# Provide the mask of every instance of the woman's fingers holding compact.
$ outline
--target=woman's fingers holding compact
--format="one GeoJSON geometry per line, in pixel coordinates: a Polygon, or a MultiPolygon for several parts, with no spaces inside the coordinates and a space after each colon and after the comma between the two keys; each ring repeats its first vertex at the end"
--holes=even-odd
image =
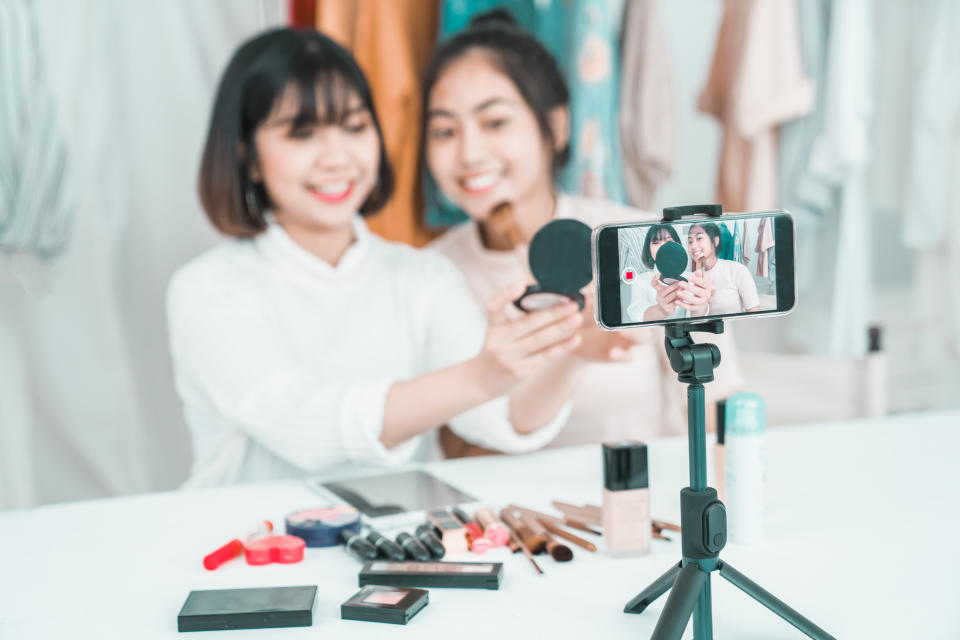
{"type": "Polygon", "coordinates": [[[486,308],[488,319],[491,324],[497,324],[509,321],[507,313],[508,304],[509,305],[523,294],[526,288],[526,284],[520,280],[507,286],[493,294],[486,300],[486,308]]]}
{"type": "Polygon", "coordinates": [[[509,336],[516,340],[528,335],[533,334],[542,328],[563,319],[574,322],[573,317],[580,320],[571,326],[577,326],[582,320],[578,305],[571,301],[545,309],[536,311],[526,314],[522,317],[511,320],[504,324],[504,328],[509,336]]]}
{"type": "Polygon", "coordinates": [[[516,346],[519,352],[525,355],[531,354],[563,341],[576,333],[583,322],[583,318],[578,312],[565,315],[546,324],[539,325],[536,329],[517,337],[516,346]]]}
{"type": "Polygon", "coordinates": [[[559,342],[555,343],[527,356],[522,363],[524,371],[534,371],[547,364],[551,361],[569,354],[575,351],[580,345],[582,341],[580,334],[576,333],[571,336],[559,342]]]}

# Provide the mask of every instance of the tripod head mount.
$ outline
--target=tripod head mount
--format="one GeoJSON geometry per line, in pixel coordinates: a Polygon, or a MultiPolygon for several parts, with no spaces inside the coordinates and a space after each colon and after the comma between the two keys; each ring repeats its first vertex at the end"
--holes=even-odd
{"type": "Polygon", "coordinates": [[[722,320],[715,319],[699,323],[683,323],[665,326],[665,348],[671,367],[677,374],[680,382],[690,384],[698,383],[703,384],[714,380],[714,369],[720,364],[721,358],[720,350],[715,344],[696,344],[689,333],[696,331],[717,334],[723,333],[724,325],[722,320]]]}

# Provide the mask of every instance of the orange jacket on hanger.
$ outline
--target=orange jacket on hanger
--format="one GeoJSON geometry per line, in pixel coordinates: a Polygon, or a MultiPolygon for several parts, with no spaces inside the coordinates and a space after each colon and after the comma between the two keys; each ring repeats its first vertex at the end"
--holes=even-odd
{"type": "Polygon", "coordinates": [[[317,0],[316,23],[318,29],[352,51],[370,83],[374,101],[384,134],[387,152],[396,175],[396,187],[394,195],[383,210],[367,220],[371,229],[385,238],[419,246],[425,244],[432,236],[421,226],[419,213],[422,206],[420,187],[419,146],[421,108],[419,78],[434,45],[437,27],[437,0],[317,0]]]}

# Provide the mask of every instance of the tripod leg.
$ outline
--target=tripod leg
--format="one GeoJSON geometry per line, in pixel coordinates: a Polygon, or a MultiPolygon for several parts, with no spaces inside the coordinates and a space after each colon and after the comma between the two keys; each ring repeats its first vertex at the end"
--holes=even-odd
{"type": "Polygon", "coordinates": [[[624,608],[624,613],[633,613],[637,614],[641,613],[653,602],[672,587],[681,569],[682,564],[678,562],[676,565],[672,566],[669,570],[648,586],[630,601],[627,604],[624,608]]]}
{"type": "Polygon", "coordinates": [[[710,573],[705,573],[706,577],[695,608],[693,614],[694,640],[712,640],[712,610],[710,573]]]}
{"type": "Polygon", "coordinates": [[[725,562],[721,562],[719,566],[720,575],[801,631],[809,637],[815,640],[836,640],[835,638],[757,584],[725,562]]]}
{"type": "Polygon", "coordinates": [[[651,640],[680,640],[695,607],[700,599],[700,595],[709,574],[703,571],[695,564],[689,564],[681,568],[651,637],[651,640]]]}

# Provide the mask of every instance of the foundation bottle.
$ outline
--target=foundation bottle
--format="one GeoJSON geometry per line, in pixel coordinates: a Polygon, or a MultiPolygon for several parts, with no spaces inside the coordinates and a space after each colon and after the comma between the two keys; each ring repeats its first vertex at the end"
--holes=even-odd
{"type": "Polygon", "coordinates": [[[649,487],[647,445],[633,440],[602,444],[604,486],[602,515],[603,535],[607,552],[613,556],[644,555],[650,552],[651,524],[649,502],[649,487]]]}

